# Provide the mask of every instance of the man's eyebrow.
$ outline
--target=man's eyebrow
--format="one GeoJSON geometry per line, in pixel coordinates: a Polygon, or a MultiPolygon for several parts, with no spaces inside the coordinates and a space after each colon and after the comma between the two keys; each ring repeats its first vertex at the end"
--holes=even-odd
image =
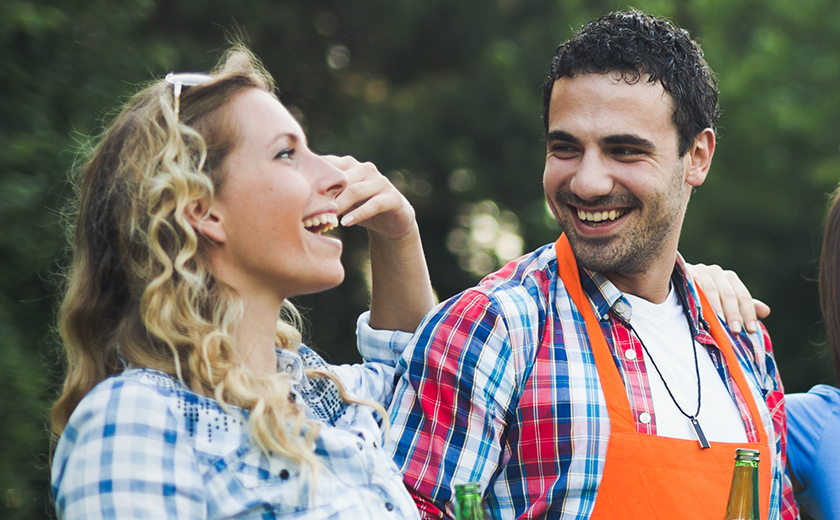
{"type": "Polygon", "coordinates": [[[546,141],[560,141],[567,142],[575,144],[580,144],[580,140],[576,137],[569,133],[561,130],[555,130],[547,132],[546,137],[546,141]]]}
{"type": "Polygon", "coordinates": [[[655,144],[649,140],[633,134],[619,134],[607,136],[601,139],[602,144],[609,145],[630,145],[652,150],[656,148],[655,144]]]}

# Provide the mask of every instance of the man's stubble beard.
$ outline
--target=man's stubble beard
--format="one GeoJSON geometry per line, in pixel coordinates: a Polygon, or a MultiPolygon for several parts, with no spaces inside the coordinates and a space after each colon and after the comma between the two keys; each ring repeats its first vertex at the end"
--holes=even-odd
{"type": "Polygon", "coordinates": [[[577,234],[573,219],[578,218],[569,211],[560,212],[559,208],[565,208],[569,202],[580,203],[581,199],[570,193],[558,193],[549,203],[559,224],[566,233],[578,264],[591,271],[603,273],[620,273],[625,275],[644,272],[663,252],[667,246],[671,233],[679,233],[683,210],[683,199],[685,187],[683,183],[683,165],[679,161],[666,191],[643,206],[637,197],[630,194],[603,197],[591,202],[590,207],[605,206],[609,207],[632,206],[635,212],[643,211],[642,219],[631,229],[627,229],[617,236],[584,238],[577,234]]]}

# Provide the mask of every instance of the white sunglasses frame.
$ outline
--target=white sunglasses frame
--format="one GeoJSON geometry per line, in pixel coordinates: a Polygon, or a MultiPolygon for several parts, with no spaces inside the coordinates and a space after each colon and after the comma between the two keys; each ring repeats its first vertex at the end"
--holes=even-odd
{"type": "Polygon", "coordinates": [[[180,73],[170,72],[164,77],[165,81],[173,86],[174,110],[177,119],[179,117],[180,107],[180,97],[181,93],[184,88],[203,84],[213,80],[212,76],[204,73],[180,73]]]}

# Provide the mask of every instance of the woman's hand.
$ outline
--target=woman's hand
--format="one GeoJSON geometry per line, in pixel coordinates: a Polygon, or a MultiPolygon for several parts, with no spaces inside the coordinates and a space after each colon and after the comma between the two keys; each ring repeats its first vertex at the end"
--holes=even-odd
{"type": "Polygon", "coordinates": [[[752,298],[750,293],[735,272],[723,269],[718,265],[686,264],[686,268],[695,281],[703,290],[716,314],[723,316],[732,333],[739,334],[743,323],[747,331],[752,333],[758,329],[757,319],[767,317],[770,312],[770,307],[759,300],[752,298]]]}
{"type": "Polygon", "coordinates": [[[408,201],[378,169],[370,162],[361,163],[351,156],[324,156],[325,160],[345,172],[348,178],[347,188],[336,198],[339,214],[343,215],[340,222],[342,226],[360,225],[384,238],[397,239],[404,237],[417,229],[414,210],[408,201]]]}
{"type": "Polygon", "coordinates": [[[369,324],[373,328],[413,332],[426,314],[435,305],[435,298],[430,279],[414,210],[408,201],[372,163],[361,163],[351,157],[324,156],[326,160],[346,173],[349,184],[336,199],[342,226],[358,225],[368,229],[372,277],[370,316],[369,324]]]}

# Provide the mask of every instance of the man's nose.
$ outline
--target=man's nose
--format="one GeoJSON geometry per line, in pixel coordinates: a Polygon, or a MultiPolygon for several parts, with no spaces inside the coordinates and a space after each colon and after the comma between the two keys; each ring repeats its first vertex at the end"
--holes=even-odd
{"type": "Polygon", "coordinates": [[[613,188],[614,182],[609,163],[601,154],[590,152],[586,152],[581,159],[575,172],[570,184],[570,188],[573,193],[582,199],[586,200],[590,200],[610,194],[613,188]]]}

